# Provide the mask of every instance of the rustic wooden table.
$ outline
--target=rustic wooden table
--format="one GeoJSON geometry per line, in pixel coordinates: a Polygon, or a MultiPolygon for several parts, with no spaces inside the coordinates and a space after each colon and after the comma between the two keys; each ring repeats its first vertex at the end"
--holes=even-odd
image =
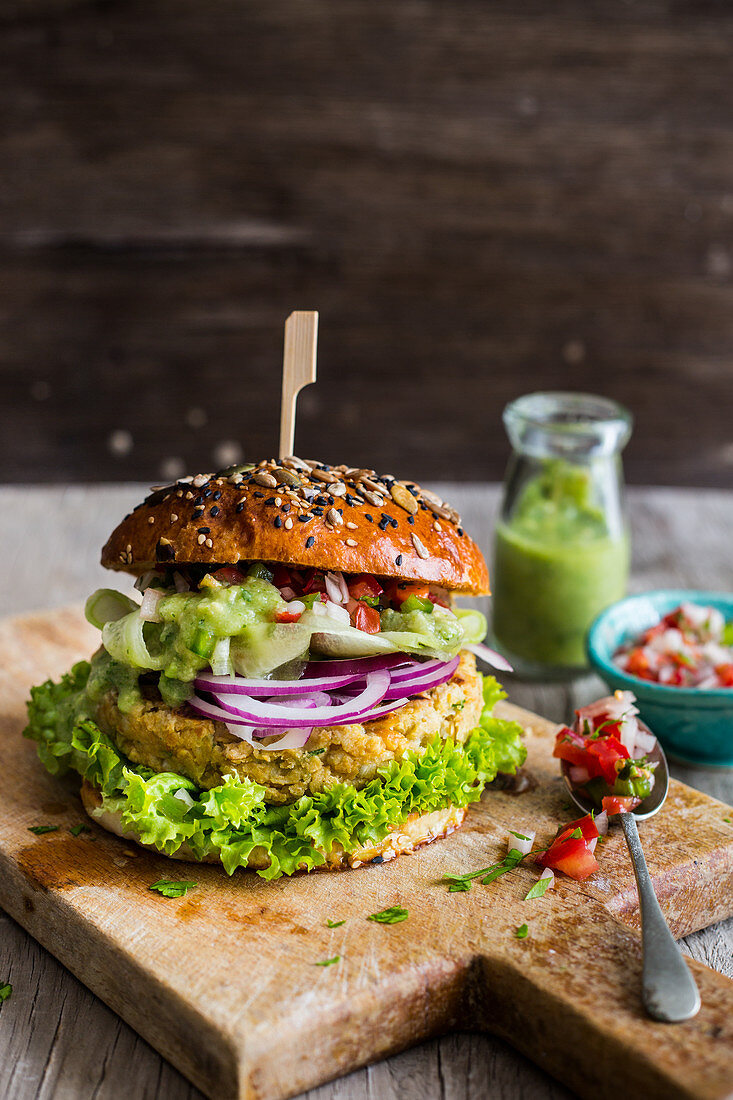
{"type": "MultiPolygon", "coordinates": [[[[0,1014],[0,1095],[19,1100],[40,1098],[113,1100],[120,1096],[193,1099],[201,1095],[112,1012],[5,915],[0,912],[0,982],[11,981],[14,993],[0,1014]]],[[[81,600],[95,587],[110,580],[98,564],[100,546],[116,522],[141,495],[140,485],[111,487],[0,488],[3,538],[0,544],[0,610],[4,616],[81,600]]],[[[560,1100],[571,1094],[502,1042],[484,1035],[462,1034],[440,1038],[306,1094],[309,1100],[418,1100],[468,1100],[489,1095],[496,1100],[560,1100]]],[[[630,494],[634,553],[633,590],[673,585],[723,590],[730,587],[730,546],[733,539],[733,492],[636,488],[630,494]]],[[[511,700],[558,721],[566,719],[578,701],[586,701],[599,691],[599,682],[590,677],[571,686],[508,684],[511,700]]],[[[497,486],[436,486],[463,514],[467,527],[487,550],[498,500],[497,486]]],[[[733,924],[732,920],[688,937],[682,946],[689,954],[733,977],[733,924]]],[[[733,771],[696,768],[672,764],[672,773],[681,780],[726,801],[733,801],[733,771]]]]}

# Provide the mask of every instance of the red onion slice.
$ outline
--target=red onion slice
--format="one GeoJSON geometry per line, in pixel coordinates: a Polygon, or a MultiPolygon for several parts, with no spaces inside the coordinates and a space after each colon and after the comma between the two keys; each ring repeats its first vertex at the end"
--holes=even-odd
{"type": "Polygon", "coordinates": [[[438,668],[425,675],[415,674],[411,679],[404,679],[397,684],[393,673],[391,685],[385,694],[385,699],[404,698],[418,694],[443,684],[452,678],[459,664],[459,658],[455,657],[451,662],[440,662],[438,668]]]}
{"type": "Polygon", "coordinates": [[[491,667],[508,672],[514,672],[513,668],[509,662],[499,653],[489,648],[481,643],[471,643],[463,646],[473,653],[491,667]]]}
{"type": "MultiPolygon", "coordinates": [[[[267,727],[277,726],[304,727],[319,725],[334,725],[357,720],[363,712],[370,709],[383,699],[389,687],[390,678],[389,671],[381,670],[367,675],[365,688],[353,701],[338,705],[299,709],[294,707],[288,715],[283,714],[283,708],[277,704],[248,697],[242,698],[240,706],[233,706],[224,696],[214,695],[217,705],[214,710],[225,713],[223,719],[221,713],[210,715],[225,721],[230,715],[252,725],[267,727]]],[[[204,703],[208,710],[211,706],[195,696],[190,702],[198,711],[204,703]]]]}
{"type": "Polygon", "coordinates": [[[217,695],[237,695],[274,697],[279,695],[290,696],[301,694],[310,694],[315,691],[334,690],[365,678],[363,673],[356,672],[339,676],[312,677],[307,680],[274,680],[219,676],[205,672],[196,676],[194,684],[197,689],[217,695]]]}
{"type": "Polygon", "coordinates": [[[272,735],[281,731],[275,730],[268,731],[231,723],[227,723],[230,733],[234,736],[263,751],[281,751],[285,749],[301,748],[306,744],[312,733],[313,728],[282,730],[282,736],[275,742],[265,745],[258,738],[272,735]]]}
{"type": "Polygon", "coordinates": [[[355,674],[355,678],[364,677],[367,673],[412,663],[410,658],[402,653],[394,653],[360,658],[350,658],[312,661],[307,664],[303,675],[306,679],[355,674]]]}

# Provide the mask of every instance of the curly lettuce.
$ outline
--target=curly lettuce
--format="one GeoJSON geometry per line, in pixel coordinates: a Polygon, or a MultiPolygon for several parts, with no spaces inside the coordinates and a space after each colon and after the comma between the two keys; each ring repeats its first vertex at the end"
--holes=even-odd
{"type": "Polygon", "coordinates": [[[171,856],[185,845],[197,860],[216,854],[229,874],[246,865],[253,852],[268,865],[257,873],[267,880],[324,865],[337,844],[347,852],[381,841],[412,813],[425,814],[449,805],[463,807],[479,799],[484,787],[501,771],[514,771],[526,758],[519,724],[493,717],[495,702],[506,695],[493,677],[484,678],[484,705],[480,721],[464,745],[436,736],[421,753],[410,752],[380,768],[378,776],[362,789],[341,783],[282,807],[265,803],[265,788],[248,779],[229,775],[221,785],[207,791],[176,773],[158,773],[130,762],[89,716],[86,689],[90,665],[81,661],[57,683],[50,681],[32,689],[28,707],[29,723],[23,735],[37,742],[40,759],[54,776],[73,769],[97,788],[103,798],[100,810],[118,813],[125,828],[142,841],[171,856]]]}

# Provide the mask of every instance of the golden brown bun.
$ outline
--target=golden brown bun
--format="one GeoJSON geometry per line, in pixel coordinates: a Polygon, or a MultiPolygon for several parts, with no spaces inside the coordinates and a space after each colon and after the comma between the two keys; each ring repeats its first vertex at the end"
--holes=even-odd
{"type": "MultiPolygon", "coordinates": [[[[329,871],[356,867],[376,859],[380,862],[386,862],[400,855],[410,853],[417,848],[434,840],[448,835],[461,826],[467,809],[450,806],[421,816],[413,814],[399,827],[377,844],[346,854],[337,842],[327,857],[327,863],[318,870],[329,871]]],[[[87,813],[96,822],[108,831],[126,840],[131,841],[158,854],[164,854],[152,845],[143,843],[134,832],[123,824],[120,813],[102,810],[102,799],[99,791],[84,779],[80,793],[82,802],[87,813]]],[[[219,856],[212,854],[199,861],[185,843],[174,855],[166,858],[195,862],[220,863],[219,856]]],[[[269,859],[264,849],[255,848],[248,859],[248,869],[259,870],[269,867],[269,859]]]]}
{"type": "Polygon", "coordinates": [[[413,483],[378,477],[374,472],[290,458],[281,461],[265,460],[256,466],[232,468],[217,475],[198,475],[154,491],[113,532],[101,553],[104,567],[139,574],[157,565],[220,564],[261,561],[427,582],[470,595],[488,594],[488,571],[480,549],[462,530],[460,516],[436,496],[413,483]]]}

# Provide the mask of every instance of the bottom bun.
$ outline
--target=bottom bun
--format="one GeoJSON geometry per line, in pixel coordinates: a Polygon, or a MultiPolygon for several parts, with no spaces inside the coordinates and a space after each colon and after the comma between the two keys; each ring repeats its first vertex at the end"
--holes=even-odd
{"type": "MultiPolygon", "coordinates": [[[[448,806],[425,815],[412,815],[376,845],[359,848],[347,854],[337,842],[326,856],[327,864],[317,869],[325,871],[353,868],[372,861],[385,862],[404,854],[412,853],[416,848],[451,834],[461,825],[467,812],[465,807],[448,806]]],[[[142,843],[135,832],[124,826],[120,814],[102,809],[102,797],[97,788],[84,779],[80,792],[82,803],[89,816],[109,832],[158,854],[163,854],[154,845],[142,843]]],[[[195,862],[221,863],[219,856],[213,853],[199,860],[185,842],[176,852],[166,858],[195,862]]],[[[269,857],[263,849],[253,849],[246,866],[254,871],[269,867],[269,857]]]]}

